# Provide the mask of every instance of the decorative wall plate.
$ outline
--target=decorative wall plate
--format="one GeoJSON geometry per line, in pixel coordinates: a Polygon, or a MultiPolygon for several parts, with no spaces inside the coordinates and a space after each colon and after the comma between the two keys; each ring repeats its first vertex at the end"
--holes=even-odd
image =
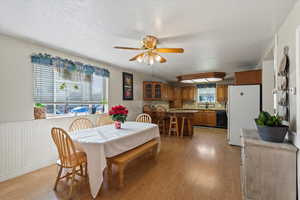
{"type": "Polygon", "coordinates": [[[278,74],[280,76],[285,76],[286,74],[287,61],[287,57],[288,56],[284,55],[280,63],[278,74]]]}

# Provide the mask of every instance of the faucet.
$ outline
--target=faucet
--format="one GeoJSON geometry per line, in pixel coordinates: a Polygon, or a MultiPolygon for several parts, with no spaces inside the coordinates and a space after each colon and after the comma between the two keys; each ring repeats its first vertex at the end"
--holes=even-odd
{"type": "Polygon", "coordinates": [[[207,101],[205,104],[205,108],[208,109],[209,105],[209,103],[207,101]]]}

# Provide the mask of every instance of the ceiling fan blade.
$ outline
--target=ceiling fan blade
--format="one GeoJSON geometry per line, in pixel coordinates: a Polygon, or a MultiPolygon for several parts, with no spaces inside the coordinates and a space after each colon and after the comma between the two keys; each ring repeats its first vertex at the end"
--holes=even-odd
{"type": "Polygon", "coordinates": [[[160,53],[183,53],[184,51],[184,49],[182,48],[157,48],[153,51],[160,53]]]}
{"type": "Polygon", "coordinates": [[[124,47],[116,46],[113,48],[119,49],[132,50],[145,50],[142,48],[138,48],[124,47]]]}
{"type": "Polygon", "coordinates": [[[144,53],[140,53],[142,54],[139,54],[135,56],[130,59],[129,60],[129,61],[133,61],[137,60],[137,58],[144,55],[144,53]]]}

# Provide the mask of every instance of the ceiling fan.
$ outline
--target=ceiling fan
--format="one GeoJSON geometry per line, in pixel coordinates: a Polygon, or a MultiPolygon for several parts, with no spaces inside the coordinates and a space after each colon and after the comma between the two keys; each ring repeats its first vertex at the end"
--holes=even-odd
{"type": "Polygon", "coordinates": [[[131,50],[145,50],[145,52],[139,54],[128,60],[130,61],[134,61],[136,60],[141,63],[143,62],[149,65],[155,64],[154,63],[154,61],[161,63],[165,63],[167,60],[163,57],[158,54],[159,53],[183,53],[185,49],[181,48],[157,48],[157,46],[159,39],[154,36],[148,35],[140,42],[142,43],[142,47],[141,48],[137,48],[125,47],[115,46],[114,48],[120,49],[131,50]]]}

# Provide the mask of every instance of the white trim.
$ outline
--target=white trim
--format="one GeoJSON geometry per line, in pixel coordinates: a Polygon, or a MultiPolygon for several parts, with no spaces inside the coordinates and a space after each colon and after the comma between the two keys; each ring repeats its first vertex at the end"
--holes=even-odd
{"type": "MultiPolygon", "coordinates": [[[[274,90],[277,91],[277,87],[278,81],[277,83],[278,77],[278,72],[277,68],[278,64],[278,34],[275,34],[274,45],[274,83],[275,87],[274,90]]],[[[273,96],[274,99],[273,100],[274,111],[275,115],[278,111],[277,98],[277,93],[275,92],[273,96]]]]}
{"type": "MultiPolygon", "coordinates": [[[[296,107],[297,111],[296,116],[296,129],[298,134],[300,134],[299,132],[300,132],[300,96],[300,27],[298,27],[296,31],[296,107]]],[[[295,144],[299,149],[300,145],[300,141],[299,143],[296,139],[295,144]]]]}
{"type": "MultiPolygon", "coordinates": [[[[300,135],[299,137],[300,131],[300,102],[299,104],[300,98],[300,26],[299,26],[296,31],[296,73],[296,115],[296,133],[293,133],[292,136],[293,137],[292,140],[294,145],[300,149],[300,135]],[[298,138],[297,136],[298,134],[298,138]]],[[[300,188],[300,179],[299,172],[298,173],[297,181],[298,185],[297,183],[298,194],[299,194],[300,188]]],[[[297,159],[297,169],[298,167],[297,171],[299,171],[299,167],[300,166],[299,161],[299,154],[298,152],[297,159]]]]}

